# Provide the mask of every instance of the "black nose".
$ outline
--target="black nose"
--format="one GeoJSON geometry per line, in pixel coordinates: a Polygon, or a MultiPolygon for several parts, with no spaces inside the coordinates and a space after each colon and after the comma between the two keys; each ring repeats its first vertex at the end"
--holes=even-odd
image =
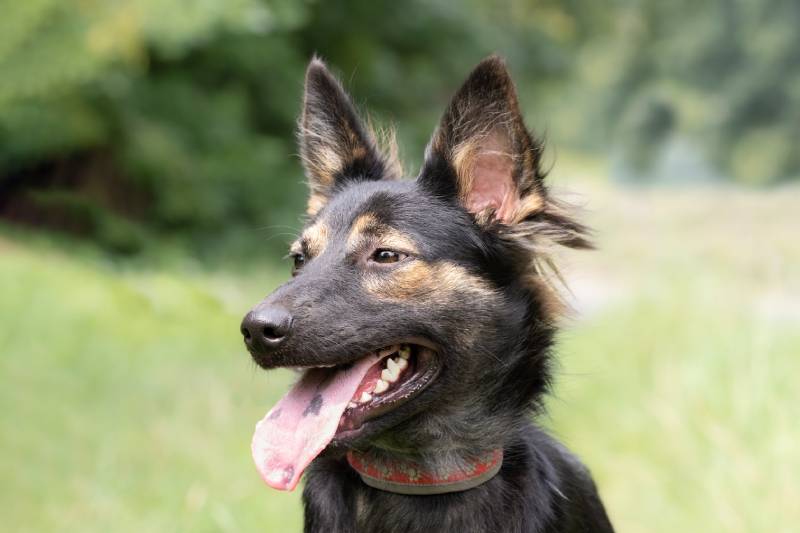
{"type": "Polygon", "coordinates": [[[253,353],[264,353],[277,349],[290,333],[293,317],[287,310],[279,306],[260,306],[251,311],[245,316],[241,325],[241,331],[248,349],[253,353]]]}

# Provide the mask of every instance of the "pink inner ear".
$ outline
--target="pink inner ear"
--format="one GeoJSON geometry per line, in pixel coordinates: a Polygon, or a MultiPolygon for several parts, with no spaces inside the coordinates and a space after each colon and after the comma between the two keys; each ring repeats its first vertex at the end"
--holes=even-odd
{"type": "Polygon", "coordinates": [[[513,177],[513,161],[510,155],[501,149],[497,138],[493,134],[485,141],[488,141],[477,155],[471,169],[471,185],[465,200],[466,208],[471,212],[477,214],[488,208],[493,208],[497,219],[505,223],[510,222],[519,205],[519,197],[513,177]]]}

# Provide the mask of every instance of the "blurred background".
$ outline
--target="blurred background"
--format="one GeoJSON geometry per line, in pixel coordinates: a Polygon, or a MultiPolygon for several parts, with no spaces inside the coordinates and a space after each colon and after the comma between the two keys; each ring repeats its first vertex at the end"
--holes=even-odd
{"type": "Polygon", "coordinates": [[[492,51],[507,57],[529,124],[547,139],[551,186],[581,207],[597,234],[599,251],[562,257],[575,311],[565,324],[547,426],[588,462],[619,532],[790,532],[800,520],[800,401],[796,388],[800,367],[800,7],[798,0],[624,0],[374,1],[250,0],[0,0],[0,511],[4,531],[300,531],[300,497],[264,487],[251,463],[249,444],[254,425],[290,384],[289,374],[257,371],[242,347],[237,325],[247,309],[289,276],[283,256],[299,225],[306,194],[293,134],[306,62],[316,52],[326,60],[377,125],[396,124],[407,175],[415,176],[425,144],[449,98],[472,67],[492,51]]]}

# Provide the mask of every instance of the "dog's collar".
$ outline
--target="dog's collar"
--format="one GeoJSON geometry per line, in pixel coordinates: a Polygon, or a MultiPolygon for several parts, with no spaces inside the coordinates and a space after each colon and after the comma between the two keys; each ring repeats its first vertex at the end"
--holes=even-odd
{"type": "Polygon", "coordinates": [[[360,476],[365,484],[380,490],[409,495],[430,495],[464,491],[479,486],[494,477],[500,470],[503,460],[503,449],[496,449],[484,453],[468,461],[466,465],[441,474],[436,474],[426,470],[413,460],[378,458],[353,450],[348,451],[347,456],[348,463],[360,476]]]}

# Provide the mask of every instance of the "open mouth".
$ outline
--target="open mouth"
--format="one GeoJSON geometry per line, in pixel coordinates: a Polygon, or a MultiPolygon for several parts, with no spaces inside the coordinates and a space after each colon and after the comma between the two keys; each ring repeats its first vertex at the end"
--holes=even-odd
{"type": "Polygon", "coordinates": [[[423,389],[432,379],[438,369],[435,363],[433,352],[418,345],[401,344],[388,347],[378,351],[379,360],[370,367],[352,396],[339,422],[336,438],[357,431],[366,422],[390,411],[409,400],[423,389]]]}
{"type": "Polygon", "coordinates": [[[395,409],[415,396],[431,383],[439,371],[439,362],[434,351],[419,344],[395,344],[368,354],[354,361],[334,366],[305,368],[300,379],[257,425],[252,442],[253,458],[262,477],[268,485],[283,490],[293,490],[307,465],[333,441],[341,442],[357,436],[370,421],[395,409]]]}

